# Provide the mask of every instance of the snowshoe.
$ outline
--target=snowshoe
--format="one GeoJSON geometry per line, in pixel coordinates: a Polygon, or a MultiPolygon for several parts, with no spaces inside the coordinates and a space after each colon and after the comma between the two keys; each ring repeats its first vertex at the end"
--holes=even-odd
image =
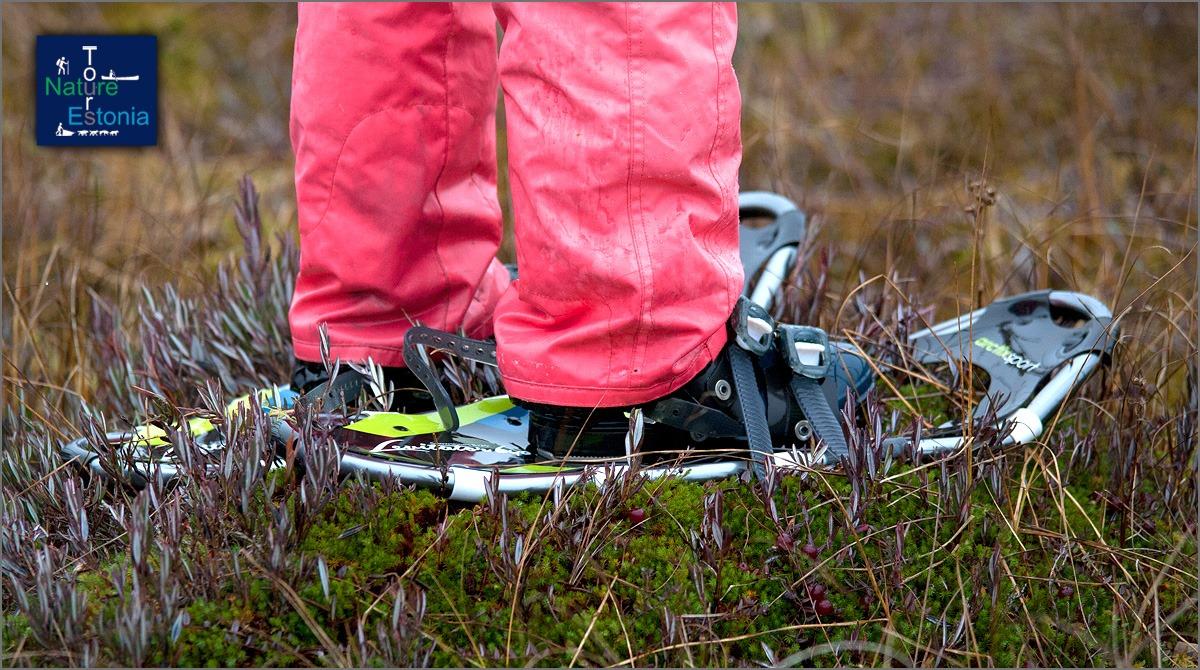
{"type": "MultiPolygon", "coordinates": [[[[760,478],[773,469],[832,465],[849,456],[838,410],[848,399],[863,398],[875,384],[874,368],[848,343],[832,340],[818,328],[775,323],[767,310],[792,267],[805,232],[806,216],[789,200],[773,193],[753,192],[740,196],[741,217],[765,216],[773,221],[763,228],[743,228],[741,254],[747,277],[746,292],[730,322],[731,339],[726,366],[698,383],[721,402],[706,406],[695,397],[675,398],[604,418],[604,426],[624,448],[614,451],[611,436],[603,453],[572,454],[530,450],[531,413],[503,395],[456,407],[431,364],[436,351],[495,365],[495,345],[421,327],[411,328],[405,341],[405,358],[411,372],[426,388],[436,410],[424,413],[362,412],[351,414],[333,433],[342,454],[341,471],[431,488],[455,500],[476,501],[495,492],[545,491],[557,486],[621,475],[633,468],[650,477],[672,475],[695,481],[733,476],[749,468],[760,478]],[[675,439],[666,444],[652,440],[665,426],[674,430],[675,439]]],[[[944,364],[961,373],[970,365],[989,381],[986,395],[966,422],[948,422],[920,438],[898,437],[888,443],[897,454],[938,454],[962,448],[970,429],[982,421],[1007,432],[1006,444],[1026,443],[1040,436],[1045,419],[1108,357],[1116,338],[1110,310],[1092,297],[1064,291],[1037,291],[1005,299],[911,335],[909,344],[917,363],[944,364]]],[[[183,472],[165,448],[165,433],[142,429],[109,434],[101,446],[80,438],[63,446],[64,455],[104,475],[103,452],[124,449],[127,474],[171,480],[183,472]]],[[[271,416],[277,439],[304,448],[288,418],[300,394],[287,387],[276,387],[233,401],[230,411],[256,406],[271,416]]],[[[187,426],[197,441],[219,448],[220,431],[207,422],[187,426]]]]}

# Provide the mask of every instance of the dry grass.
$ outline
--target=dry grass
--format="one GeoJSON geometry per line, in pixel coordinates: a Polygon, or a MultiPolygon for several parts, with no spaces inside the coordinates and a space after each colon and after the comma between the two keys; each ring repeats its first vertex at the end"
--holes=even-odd
{"type": "MultiPolygon", "coordinates": [[[[406,492],[380,492],[352,483],[336,494],[328,472],[263,484],[250,464],[265,442],[252,423],[229,428],[238,461],[214,481],[135,496],[86,484],[54,454],[56,441],[136,418],[220,405],[222,396],[282,376],[289,365],[284,317],[294,261],[294,211],[286,116],[294,6],[287,5],[4,5],[4,459],[0,464],[0,573],[5,584],[3,658],[13,664],[181,662],[209,659],[293,663],[546,663],[691,665],[782,661],[794,651],[835,639],[885,642],[922,664],[1196,665],[1196,94],[1196,8],[1184,5],[743,5],[737,64],[745,102],[743,187],[776,189],[801,201],[821,224],[805,253],[805,270],[788,286],[784,317],[872,341],[879,357],[919,318],[943,317],[1005,294],[1049,286],[1096,294],[1121,316],[1122,340],[1110,370],[1065,406],[1059,422],[1036,445],[1017,453],[791,481],[768,498],[736,484],[663,490],[633,483],[558,500],[502,501],[460,512],[406,492]],[[149,31],[160,36],[162,114],[159,147],[151,150],[50,150],[34,147],[28,74],[36,33],[149,31]],[[647,589],[609,553],[657,566],[622,515],[631,504],[695,520],[653,527],[689,570],[647,589]],[[365,533],[403,561],[377,571],[345,553],[344,525],[387,502],[406,509],[393,522],[414,535],[402,543],[373,525],[365,533]],[[838,621],[815,618],[802,593],[815,579],[838,589],[838,621]],[[570,585],[540,606],[548,577],[537,570],[563,556],[570,585]],[[473,591],[449,549],[476,552],[483,584],[473,591]],[[244,592],[247,611],[233,625],[212,607],[244,592]],[[238,201],[235,183],[251,174],[261,197],[238,201]],[[810,537],[829,546],[812,562],[797,547],[810,537]],[[222,645],[202,636],[201,612],[209,612],[222,645]],[[733,575],[755,585],[751,595],[723,581],[733,575]],[[775,574],[739,567],[769,558],[775,574]],[[674,585],[694,583],[697,597],[673,594],[674,585]],[[496,613],[461,610],[494,603],[496,613]]],[[[875,408],[882,432],[905,429],[912,413],[875,408]]],[[[816,662],[872,663],[881,657],[842,651],[816,662]]],[[[866,431],[857,448],[869,455],[878,432],[866,431]]]]}

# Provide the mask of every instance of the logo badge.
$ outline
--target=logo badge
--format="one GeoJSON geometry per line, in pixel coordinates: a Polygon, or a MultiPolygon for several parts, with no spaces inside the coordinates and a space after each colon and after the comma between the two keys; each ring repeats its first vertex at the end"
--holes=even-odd
{"type": "Polygon", "coordinates": [[[157,143],[158,80],[157,37],[144,35],[43,35],[37,37],[36,56],[37,144],[43,146],[149,146],[157,143]]]}

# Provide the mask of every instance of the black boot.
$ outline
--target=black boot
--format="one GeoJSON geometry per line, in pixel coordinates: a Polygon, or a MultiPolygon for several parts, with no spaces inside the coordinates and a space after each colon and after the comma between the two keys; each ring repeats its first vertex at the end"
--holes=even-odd
{"type": "MultiPolygon", "coordinates": [[[[731,448],[744,447],[744,430],[737,418],[736,400],[733,393],[728,355],[723,351],[694,378],[674,393],[641,406],[644,418],[642,444],[645,451],[657,452],[661,455],[680,450],[685,440],[699,448],[731,448]]],[[[513,398],[514,403],[530,411],[529,447],[543,457],[575,460],[606,459],[625,454],[632,407],[602,408],[574,407],[532,403],[513,398]]]]}
{"type": "MultiPolygon", "coordinates": [[[[665,456],[689,446],[702,449],[745,448],[744,429],[737,417],[728,358],[723,352],[685,386],[668,396],[641,406],[643,416],[642,451],[665,456]]],[[[514,403],[530,411],[529,448],[541,457],[577,461],[609,459],[626,454],[626,442],[630,427],[630,407],[602,408],[560,406],[527,402],[513,397],[514,403]]]]}
{"type": "Polygon", "coordinates": [[[529,439],[530,449],[544,458],[567,459],[578,461],[605,459],[624,454],[626,437],[630,426],[629,407],[607,408],[593,408],[558,406],[526,402],[513,398],[514,403],[530,410],[529,439]]]}
{"type": "MultiPolygon", "coordinates": [[[[747,422],[743,416],[731,359],[738,340],[736,331],[715,359],[682,388],[662,398],[640,405],[644,418],[642,452],[670,455],[689,447],[696,449],[747,449],[747,422]]],[[[830,435],[821,435],[827,444],[844,443],[837,418],[846,401],[863,399],[874,385],[875,375],[867,362],[847,345],[825,342],[826,372],[818,379],[806,379],[801,383],[812,383],[817,393],[806,398],[810,408],[816,397],[830,409],[819,408],[824,422],[804,411],[792,385],[798,374],[784,354],[774,348],[757,355],[754,372],[755,386],[773,444],[810,443],[821,428],[830,435]]],[[[625,455],[630,407],[614,408],[569,407],[513,401],[530,410],[530,448],[540,456],[576,460],[608,458],[625,455]]]]}
{"type": "MultiPolygon", "coordinates": [[[[350,409],[358,404],[361,394],[370,389],[368,376],[343,364],[339,368],[336,378],[330,384],[327,372],[323,364],[298,360],[291,381],[291,387],[311,402],[319,400],[324,411],[332,411],[345,402],[350,409]]],[[[388,411],[408,413],[422,413],[434,410],[431,396],[418,379],[407,368],[395,367],[382,367],[385,387],[390,384],[393,391],[388,411]]]]}

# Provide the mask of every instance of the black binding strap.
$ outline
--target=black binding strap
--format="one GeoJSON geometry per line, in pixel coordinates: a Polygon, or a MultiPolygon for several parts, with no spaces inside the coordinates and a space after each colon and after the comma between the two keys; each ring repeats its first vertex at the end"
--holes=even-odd
{"type": "Polygon", "coordinates": [[[428,348],[451,352],[463,358],[495,366],[497,362],[495,343],[477,340],[422,326],[412,326],[405,335],[403,353],[406,366],[424,385],[431,395],[446,432],[456,431],[460,425],[455,405],[444,387],[428,353],[428,348]]]}
{"type": "Polygon", "coordinates": [[[767,473],[767,464],[773,454],[773,449],[769,426],[753,361],[747,351],[735,346],[730,349],[729,354],[735,394],[737,394],[750,449],[752,453],[754,475],[760,480],[764,480],[767,473]]]}
{"type": "Polygon", "coordinates": [[[848,456],[848,446],[839,421],[820,386],[819,382],[800,376],[794,376],[790,385],[793,395],[805,416],[811,424],[815,434],[828,448],[827,462],[834,464],[848,456]]]}
{"type": "Polygon", "coordinates": [[[365,376],[351,369],[347,369],[336,375],[331,379],[318,385],[303,395],[304,403],[317,407],[319,411],[332,412],[345,403],[354,401],[359,395],[362,390],[365,376]]]}
{"type": "Polygon", "coordinates": [[[773,345],[774,322],[765,309],[743,296],[739,298],[730,321],[734,343],[729,348],[729,354],[734,391],[737,396],[753,460],[753,472],[760,481],[766,477],[767,463],[771,460],[774,449],[762,393],[755,368],[754,358],[759,358],[770,350],[773,345]]]}
{"type": "Polygon", "coordinates": [[[825,443],[831,462],[835,464],[848,456],[848,447],[840,422],[821,387],[821,382],[829,373],[831,361],[829,340],[826,332],[816,327],[781,324],[777,327],[778,345],[793,372],[790,387],[795,400],[812,426],[817,437],[825,443]]]}
{"type": "Polygon", "coordinates": [[[668,397],[655,402],[644,411],[644,416],[658,423],[691,433],[694,438],[726,438],[743,439],[746,435],[744,425],[723,411],[681,398],[668,397]]]}

